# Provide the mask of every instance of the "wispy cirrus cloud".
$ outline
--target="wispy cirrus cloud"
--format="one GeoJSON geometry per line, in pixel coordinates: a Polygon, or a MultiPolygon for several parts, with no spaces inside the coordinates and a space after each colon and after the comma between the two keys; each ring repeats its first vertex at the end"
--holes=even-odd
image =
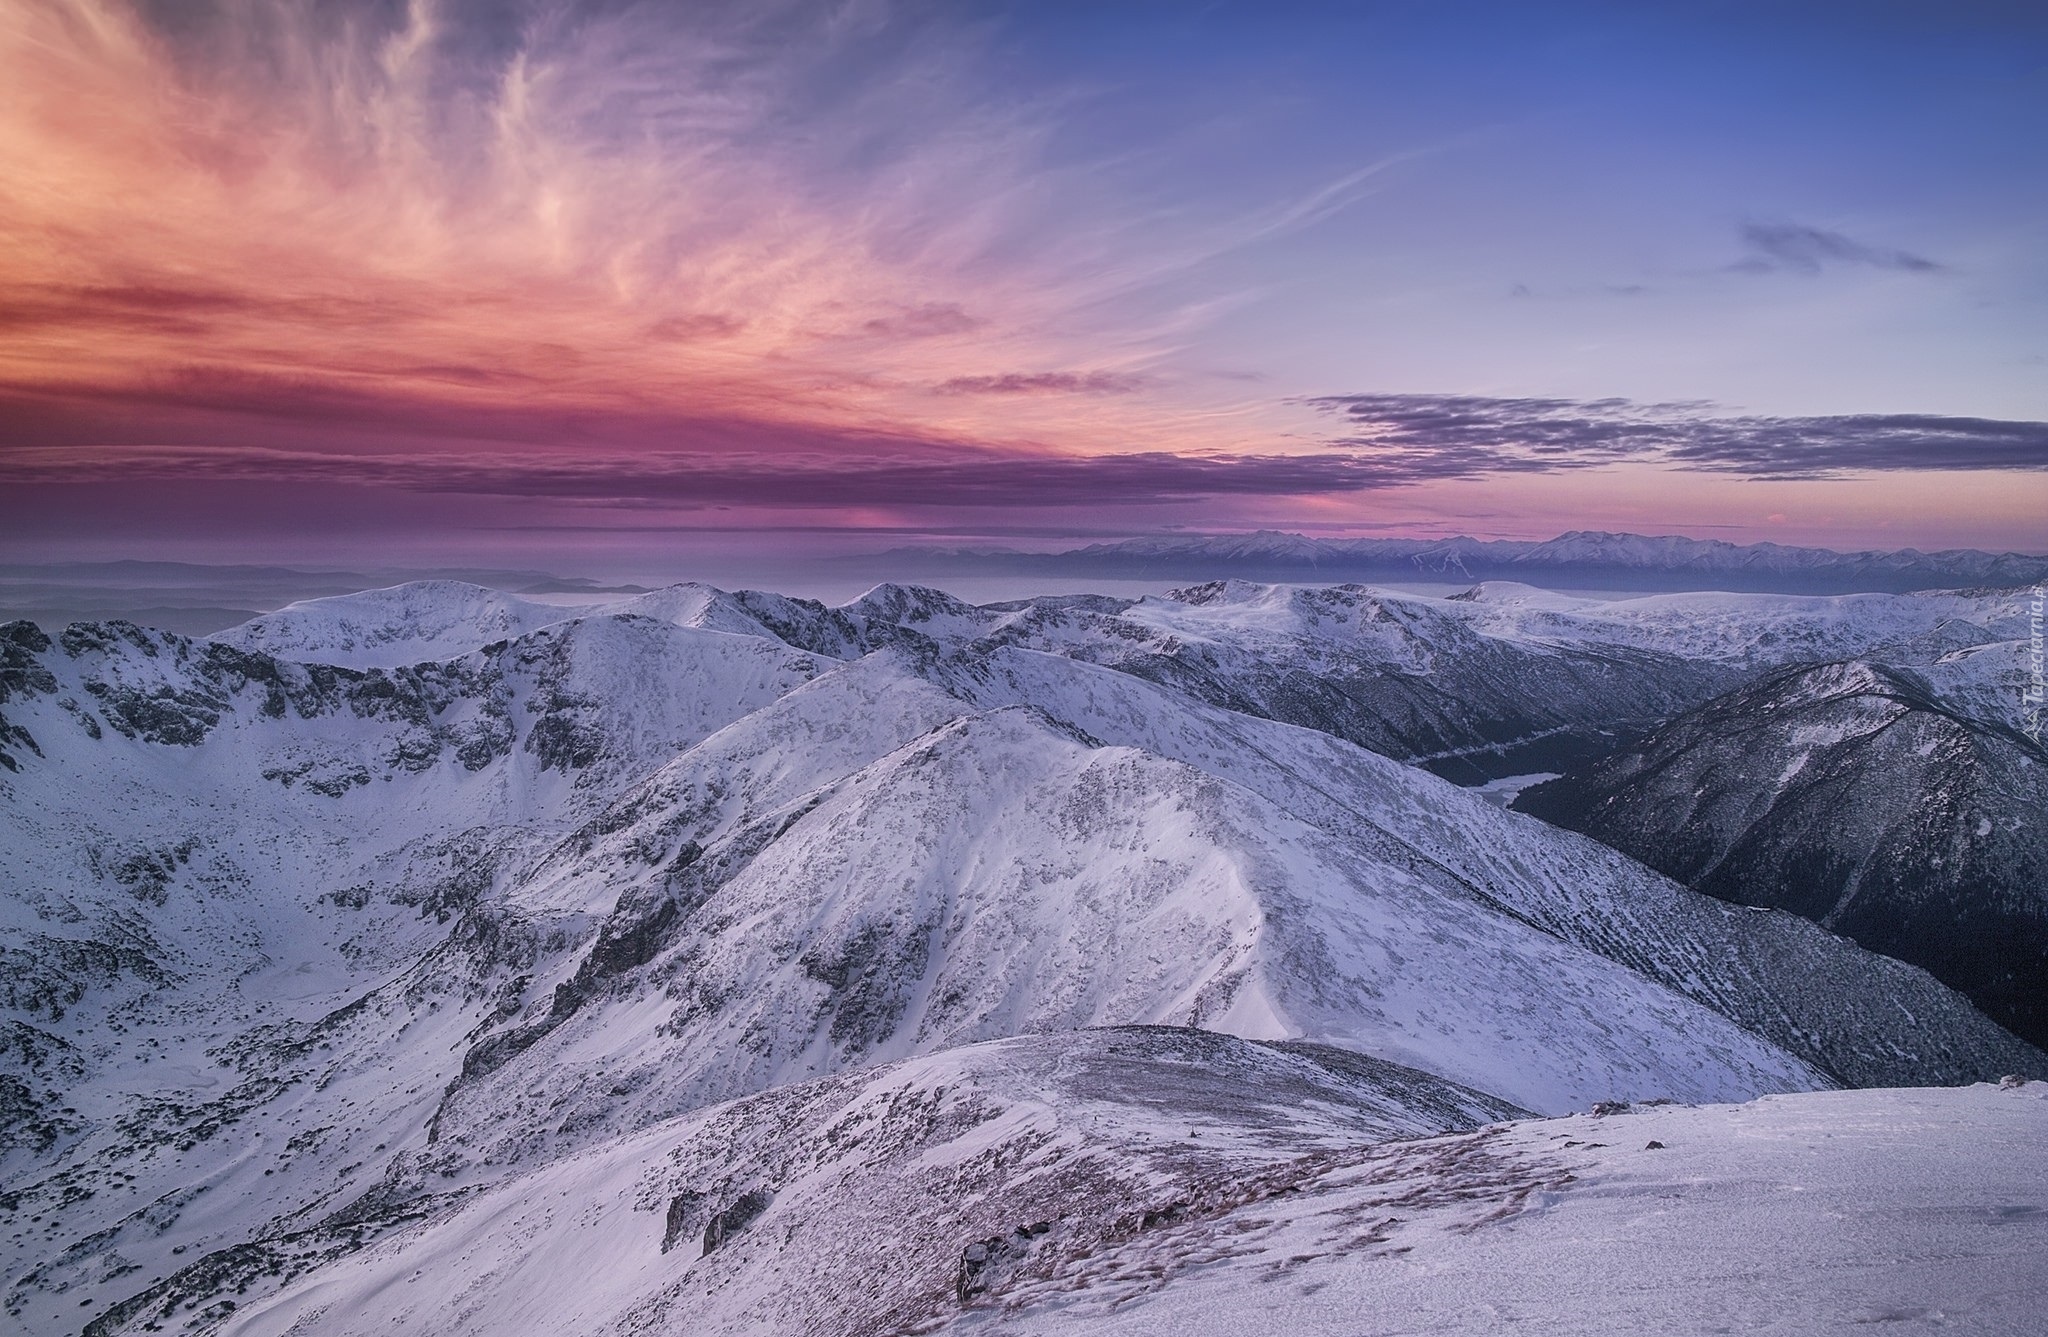
{"type": "Polygon", "coordinates": [[[867,433],[1084,450],[1092,442],[1221,447],[1229,434],[1171,402],[1130,393],[1077,410],[1047,382],[1004,391],[1016,368],[1090,365],[1112,344],[1118,365],[1144,367],[1169,352],[1187,314],[1104,301],[1294,218],[1283,203],[1166,226],[1117,195],[1113,178],[1048,154],[1061,117],[1055,96],[991,98],[980,74],[988,33],[960,10],[775,0],[561,5],[532,0],[331,6],[280,0],[23,0],[0,11],[0,152],[9,167],[0,198],[0,388],[31,396],[72,441],[130,432],[106,407],[121,403],[139,422],[187,411],[193,383],[213,385],[212,413],[233,414],[236,377],[266,388],[242,407],[274,422],[280,381],[301,386],[307,406],[377,400],[424,435],[472,413],[477,435],[509,409],[585,422],[747,420],[811,437],[843,428],[855,452],[867,433]]]}
{"type": "Polygon", "coordinates": [[[1117,395],[1134,393],[1144,388],[1145,378],[1124,373],[1095,371],[1078,372],[1005,373],[1000,375],[957,377],[941,382],[937,388],[941,393],[950,394],[1014,396],[1019,395],[1066,394],[1117,395]]]}
{"type": "Polygon", "coordinates": [[[1837,232],[1795,223],[1751,224],[1743,226],[1740,236],[1748,254],[1729,268],[1744,273],[1794,273],[1817,276],[1825,268],[1839,266],[1863,267],[1927,274],[1944,272],[1949,266],[1909,251],[1872,246],[1837,232]]]}
{"type": "Polygon", "coordinates": [[[969,314],[957,303],[930,303],[903,310],[893,315],[875,317],[862,323],[862,333],[882,338],[901,339],[920,339],[967,334],[983,328],[988,322],[969,314]]]}

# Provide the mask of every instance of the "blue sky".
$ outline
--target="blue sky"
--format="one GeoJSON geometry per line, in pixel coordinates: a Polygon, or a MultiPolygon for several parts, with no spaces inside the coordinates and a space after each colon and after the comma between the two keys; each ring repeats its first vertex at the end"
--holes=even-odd
{"type": "Polygon", "coordinates": [[[1226,212],[1234,202],[1305,195],[1358,169],[1389,163],[1331,216],[1220,260],[1188,285],[1206,291],[1239,287],[1245,304],[1203,350],[1280,378],[1385,390],[1715,399],[1770,413],[1927,411],[2041,417],[2048,403],[2048,9],[1930,5],[1281,5],[1030,6],[1008,12],[1024,79],[1096,90],[1061,145],[1079,160],[1130,157],[1134,191],[1170,207],[1226,212]],[[1761,257],[1743,231],[1755,226],[1832,232],[1871,252],[1923,256],[1941,268],[1903,271],[1851,254],[1754,273],[1735,268],[1761,257]]]}

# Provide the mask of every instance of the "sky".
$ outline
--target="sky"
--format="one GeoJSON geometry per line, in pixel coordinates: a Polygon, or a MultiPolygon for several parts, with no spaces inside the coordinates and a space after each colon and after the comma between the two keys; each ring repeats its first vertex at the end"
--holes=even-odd
{"type": "Polygon", "coordinates": [[[440,0],[0,0],[0,558],[483,562],[622,573],[711,553],[836,554],[905,544],[1052,546],[1177,531],[1540,538],[1584,528],[1835,546],[2048,550],[2048,9],[2025,3],[1180,3],[440,0]]]}

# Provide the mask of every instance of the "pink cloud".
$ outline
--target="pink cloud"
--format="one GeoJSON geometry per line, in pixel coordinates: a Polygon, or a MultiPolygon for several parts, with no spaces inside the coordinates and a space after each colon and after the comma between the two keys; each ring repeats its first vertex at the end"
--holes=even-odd
{"type": "MultiPolygon", "coordinates": [[[[1099,363],[1103,290],[1140,250],[1137,231],[1085,255],[1054,244],[990,248],[1040,164],[1043,126],[929,72],[972,65],[971,38],[933,21],[905,52],[855,26],[800,23],[767,7],[701,5],[594,12],[480,38],[428,4],[386,29],[281,3],[191,12],[183,39],[152,28],[123,0],[29,0],[0,21],[0,145],[10,176],[0,203],[1,392],[32,408],[9,433],[20,444],[133,440],[155,420],[249,437],[233,416],[312,425],[285,443],[311,447],[339,428],[425,438],[533,440],[558,429],[561,446],[659,444],[669,426],[791,437],[859,459],[877,438],[1060,452],[1229,447],[1241,434],[1118,379],[1119,403],[1072,404],[1013,368],[1099,363]],[[810,86],[850,62],[865,73],[842,103],[818,106],[810,86]]],[[[1168,346],[1129,326],[1117,330],[1120,363],[1141,364],[1168,346]]],[[[1118,373],[1088,372],[1075,388],[1102,391],[1118,373]]]]}

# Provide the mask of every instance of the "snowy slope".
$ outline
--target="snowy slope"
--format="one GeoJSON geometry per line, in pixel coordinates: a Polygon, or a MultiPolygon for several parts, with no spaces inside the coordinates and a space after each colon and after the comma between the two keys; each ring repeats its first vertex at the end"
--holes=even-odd
{"type": "Polygon", "coordinates": [[[521,635],[601,607],[606,600],[579,606],[542,602],[467,583],[448,580],[428,580],[352,594],[301,601],[211,636],[219,643],[284,658],[361,668],[390,667],[464,655],[489,643],[521,635]]]}
{"type": "Polygon", "coordinates": [[[1478,795],[1420,778],[1412,769],[1318,733],[1185,701],[1150,683],[1042,654],[1010,651],[934,664],[928,671],[979,703],[1032,702],[1089,736],[1170,757],[1254,791],[1289,813],[1366,851],[1446,894],[1474,900],[1628,967],[1731,1018],[1851,1084],[1874,1085],[1925,1080],[1961,1080],[2024,1063],[2003,1035],[1921,971],[1850,949],[1833,935],[1691,894],[1636,862],[1486,804],[1478,795]],[[1869,1020],[1903,1005],[1931,1025],[1910,1040],[1869,1020]]]}
{"type": "Polygon", "coordinates": [[[1688,893],[1622,858],[1324,736],[1183,703],[1150,684],[1055,657],[1006,654],[960,661],[875,656],[827,675],[691,750],[506,895],[527,916],[617,906],[583,962],[542,980],[515,1024],[480,1043],[440,1115],[443,1134],[495,1159],[536,1155],[564,1135],[507,1134],[495,1112],[544,1108],[584,1139],[722,1095],[930,1047],[1001,1034],[1116,1021],[1191,1021],[1248,1035],[1305,1035],[1366,1049],[1547,1109],[1613,1095],[1753,1089],[1773,1064],[1702,1008],[1736,1020],[1850,1081],[1998,1072],[2038,1061],[1918,971],[1874,959],[1790,918],[1740,911],[1688,893]],[[564,1058],[602,1066],[622,1090],[597,1100],[562,1084],[564,1058]],[[1659,1059],[1642,1069],[1637,1055],[1636,1027],[1659,1059]]]}
{"type": "MultiPolygon", "coordinates": [[[[1312,1047],[1270,1047],[1198,1032],[1125,1029],[993,1042],[838,1078],[787,1087],[670,1121],[487,1188],[460,1174],[426,1182],[427,1196],[384,1202],[296,1236],[274,1235],[245,1253],[198,1260],[109,1316],[101,1331],[131,1331],[179,1306],[234,1305],[224,1332],[889,1332],[954,1311],[964,1243],[1046,1223],[1021,1241],[1044,1253],[1138,1229],[1146,1209],[1205,1200],[1358,1144],[1471,1127],[1518,1112],[1489,1098],[1386,1064],[1312,1047]]],[[[1001,1258],[979,1281],[994,1285],[1009,1271],[1001,1258]]]]}
{"type": "Polygon", "coordinates": [[[881,585],[840,608],[763,591],[728,591],[690,581],[645,593],[568,602],[543,602],[456,581],[431,580],[299,602],[208,637],[214,642],[296,661],[359,668],[396,668],[427,661],[456,658],[545,627],[591,616],[648,618],[680,626],[784,641],[835,658],[852,658],[900,639],[899,629],[970,639],[996,619],[939,592],[909,586],[881,585]]]}
{"type": "Polygon", "coordinates": [[[1227,580],[1144,600],[1044,599],[995,607],[1005,615],[986,639],[1103,663],[1229,708],[1316,728],[1466,782],[1551,768],[1609,751],[1620,738],[1724,692],[1749,676],[1788,664],[1864,655],[1915,666],[2025,634],[2024,591],[1828,597],[1692,594],[1609,601],[1574,599],[1498,581],[1441,600],[1347,585],[1313,590],[1227,580]]]}
{"type": "MultiPolygon", "coordinates": [[[[393,667],[459,657],[532,631],[589,616],[644,617],[678,626],[772,639],[775,634],[747,607],[748,593],[737,595],[691,581],[638,595],[622,595],[561,602],[534,600],[456,581],[432,580],[298,602],[211,636],[211,641],[292,660],[358,668],[393,667]]],[[[784,604],[780,596],[753,596],[766,613],[784,604]]]]}
{"type": "Polygon", "coordinates": [[[1390,594],[1360,586],[1308,589],[1231,581],[1127,603],[1092,600],[1040,600],[1010,608],[988,639],[993,643],[1048,650],[1153,680],[1215,705],[1315,728],[1467,781],[1543,768],[1545,764],[1605,749],[1607,735],[1630,720],[1647,723],[1725,687],[1732,672],[1721,665],[1674,657],[1635,645],[1528,635],[1498,610],[1461,602],[1390,594]]]}
{"type": "Polygon", "coordinates": [[[1924,682],[1943,707],[1977,723],[2024,731],[2030,728],[2027,697],[2033,681],[2032,645],[2029,639],[1982,642],[1950,651],[1931,662],[1912,665],[1913,674],[1924,682]]]}
{"type": "Polygon", "coordinates": [[[2018,1034],[2048,1041],[2048,752],[2019,731],[1950,710],[1922,677],[1860,660],[1784,671],[1681,716],[1629,748],[1520,795],[1517,808],[1589,834],[1715,897],[1799,913],[1880,952],[1924,966],[2018,1034]]]}
{"type": "MultiPolygon", "coordinates": [[[[80,624],[54,640],[21,623],[0,634],[0,962],[0,1190],[14,1218],[0,1235],[1,1300],[35,1332],[58,1332],[200,1259],[211,1275],[179,1284],[222,1300],[286,1237],[324,1256],[415,1229],[475,1196],[613,1152],[716,1103],[991,1041],[1105,1024],[1190,1023],[1252,1039],[1308,1038],[1395,1062],[1505,1108],[1558,1111],[1613,1097],[1727,1100],[1844,1082],[1955,1081],[2048,1065],[1920,972],[1875,958],[1791,916],[1722,905],[1620,856],[1338,738],[1203,698],[1128,658],[1125,650],[1253,673],[1266,660],[1440,679],[1468,651],[1555,660],[1564,608],[1432,600],[1417,608],[1357,589],[1306,599],[1260,587],[1197,600],[1050,599],[976,609],[933,592],[889,585],[838,609],[776,595],[681,586],[434,658],[482,633],[466,592],[361,633],[387,665],[306,662],[115,624],[80,624]]],[[[1626,661],[1605,644],[1563,658],[1626,661]]]]}
{"type": "Polygon", "coordinates": [[[2037,1150],[2048,1133],[2048,1100],[2036,1082],[2021,1088],[1844,1092],[1768,1097],[1745,1106],[1647,1108],[1604,1118],[1577,1117],[1382,1149],[1359,1165],[1335,1169],[1280,1208],[1261,1202],[1131,1241],[1045,1279],[1034,1279],[938,1330],[947,1332],[1096,1333],[1111,1337],[1230,1337],[1253,1330],[1327,1337],[1416,1332],[1594,1337],[1741,1332],[1826,1337],[1879,1331],[2025,1337],[2039,1332],[2048,1291],[2048,1178],[2037,1150]]]}
{"type": "Polygon", "coordinates": [[[1910,666],[1923,664],[1965,647],[2024,636],[2030,593],[2017,589],[1822,596],[1681,593],[1607,602],[1577,612],[1575,633],[1660,648],[1668,653],[1704,658],[1750,670],[1861,657],[1910,666]]]}
{"type": "Polygon", "coordinates": [[[444,1143],[490,1160],[529,1159],[676,1110],[810,1075],[981,1039],[1110,1023],[1190,1020],[1249,1038],[1309,1037],[1412,1064],[1529,1107],[1555,1109],[1615,1094],[1707,1098],[1818,1085],[1815,1072],[1703,1006],[1465,896],[1441,892],[1394,863],[1321,832],[1235,785],[1130,749],[1091,747],[1015,707],[953,720],[731,835],[671,824],[692,810],[653,803],[546,881],[585,888],[635,846],[657,859],[625,892],[585,962],[502,1037],[483,1042],[437,1118],[444,1143]],[[591,1091],[572,1074],[597,1064],[618,1090],[591,1091]]]}
{"type": "Polygon", "coordinates": [[[11,743],[16,770],[0,779],[9,861],[0,912],[16,1081],[28,1083],[9,1110],[9,1141],[41,1142],[69,1122],[53,1111],[77,1103],[47,1079],[59,1071],[86,1088],[104,1061],[122,1067],[151,1053],[110,1026],[218,1012],[205,1029],[214,1039],[284,999],[299,1016],[340,1005],[446,936],[445,920],[490,884],[497,864],[557,839],[665,758],[806,680],[820,662],[772,641],[687,630],[636,618],[562,624],[490,653],[414,670],[360,672],[300,666],[120,624],[78,624],[56,645],[21,623],[6,646],[20,684],[0,709],[28,741],[11,743]]]}
{"type": "Polygon", "coordinates": [[[236,1334],[744,1333],[1103,1332],[1202,1337],[1250,1332],[1659,1333],[1961,1330],[1998,1337],[2036,1332],[2048,1271],[2039,1144],[2048,1131],[2042,1086],[1792,1094],[1741,1105],[1641,1107],[1553,1120],[1476,1124],[1513,1113],[1400,1070],[1184,1032],[1121,1030],[1048,1041],[1003,1041],[772,1093],[686,1117],[484,1190],[449,1189],[355,1244],[344,1222],[195,1264],[105,1316],[95,1332],[135,1331],[186,1306],[236,1334]]]}

